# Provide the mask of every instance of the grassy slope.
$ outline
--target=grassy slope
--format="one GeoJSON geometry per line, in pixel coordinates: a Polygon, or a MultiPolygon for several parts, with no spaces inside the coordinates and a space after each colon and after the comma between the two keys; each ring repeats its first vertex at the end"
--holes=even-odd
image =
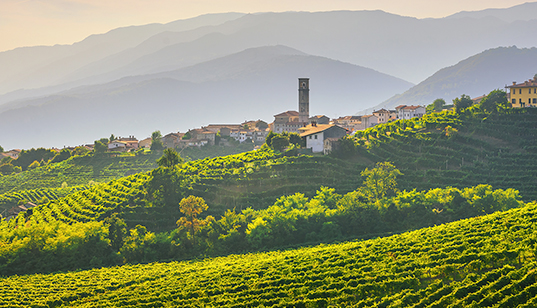
{"type": "Polygon", "coordinates": [[[486,307],[498,305],[502,307],[534,307],[537,303],[536,256],[537,230],[537,205],[533,203],[521,208],[405,233],[385,238],[318,246],[291,250],[230,256],[194,261],[146,264],[46,275],[13,276],[0,279],[0,306],[71,307],[107,306],[128,307],[243,307],[247,306],[296,307],[326,307],[330,305],[337,307],[486,307]]]}

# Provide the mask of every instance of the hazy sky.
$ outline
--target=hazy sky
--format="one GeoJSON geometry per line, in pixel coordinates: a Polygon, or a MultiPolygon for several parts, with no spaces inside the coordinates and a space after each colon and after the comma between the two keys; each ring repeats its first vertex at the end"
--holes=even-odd
{"type": "Polygon", "coordinates": [[[196,16],[207,13],[232,12],[252,13],[256,12],[357,10],[382,10],[396,14],[421,18],[434,17],[443,17],[461,11],[472,11],[490,8],[504,8],[527,2],[522,0],[328,0],[0,0],[0,52],[22,46],[69,44],[80,41],[91,34],[102,33],[118,27],[151,23],[163,23],[196,16]]]}

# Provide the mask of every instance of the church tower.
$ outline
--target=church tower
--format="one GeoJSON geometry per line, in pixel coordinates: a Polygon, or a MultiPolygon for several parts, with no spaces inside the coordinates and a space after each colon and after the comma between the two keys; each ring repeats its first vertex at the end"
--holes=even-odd
{"type": "Polygon", "coordinates": [[[299,113],[299,122],[307,123],[309,119],[309,78],[299,78],[299,113]]]}

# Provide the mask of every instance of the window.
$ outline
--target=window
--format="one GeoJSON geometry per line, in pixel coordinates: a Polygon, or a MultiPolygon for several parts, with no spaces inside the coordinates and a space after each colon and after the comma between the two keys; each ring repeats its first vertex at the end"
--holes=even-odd
{"type": "Polygon", "coordinates": [[[312,139],[312,136],[310,134],[309,139],[312,139]]]}
{"type": "Polygon", "coordinates": [[[529,90],[529,94],[531,94],[531,88],[527,89],[529,90]]]}
{"type": "Polygon", "coordinates": [[[520,95],[522,91],[521,90],[523,89],[519,89],[519,93],[520,95]]]}
{"type": "Polygon", "coordinates": [[[317,136],[316,134],[314,139],[318,139],[318,134],[317,136]]]}
{"type": "Polygon", "coordinates": [[[512,99],[512,104],[515,105],[516,103],[516,99],[512,99]]]}
{"type": "Polygon", "coordinates": [[[533,104],[537,104],[537,98],[533,98],[533,104]]]}

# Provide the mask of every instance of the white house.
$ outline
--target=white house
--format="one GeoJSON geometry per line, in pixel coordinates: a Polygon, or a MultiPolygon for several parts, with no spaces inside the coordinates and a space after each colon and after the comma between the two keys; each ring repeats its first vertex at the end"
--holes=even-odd
{"type": "Polygon", "coordinates": [[[426,114],[426,108],[422,106],[413,106],[401,105],[396,107],[397,117],[397,119],[401,119],[406,120],[417,117],[419,118],[424,117],[422,116],[426,114]]]}
{"type": "Polygon", "coordinates": [[[344,128],[333,124],[322,124],[320,125],[312,124],[300,129],[303,132],[299,135],[305,140],[306,148],[312,149],[312,152],[324,152],[325,139],[330,138],[340,138],[346,135],[348,131],[344,128]]]}

